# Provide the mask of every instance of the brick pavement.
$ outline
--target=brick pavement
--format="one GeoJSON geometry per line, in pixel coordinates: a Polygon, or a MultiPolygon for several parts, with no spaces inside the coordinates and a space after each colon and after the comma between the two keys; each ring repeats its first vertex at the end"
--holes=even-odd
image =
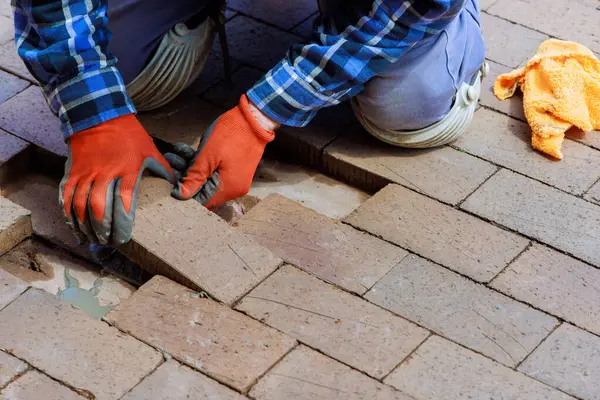
{"type": "MultiPolygon", "coordinates": [[[[599,52],[600,9],[594,0],[480,0],[492,74],[484,84],[480,108],[467,134],[454,144],[435,150],[407,151],[378,144],[358,127],[347,104],[325,111],[305,129],[282,129],[267,155],[317,168],[375,195],[347,216],[348,211],[329,217],[280,196],[268,196],[231,227],[197,205],[172,201],[164,184],[145,179],[133,246],[128,253],[149,269],[190,286],[192,290],[161,276],[149,281],[102,320],[95,319],[0,269],[0,392],[4,399],[72,398],[177,399],[188,398],[277,400],[282,399],[600,399],[600,256],[600,169],[600,133],[572,134],[563,147],[565,159],[556,163],[531,150],[520,97],[501,103],[490,93],[494,77],[524,63],[547,36],[576,40],[599,52]]],[[[55,201],[58,180],[37,174],[44,163],[32,150],[39,146],[61,156],[66,153],[54,120],[7,37],[10,10],[7,0],[0,1],[0,182],[5,199],[0,199],[0,245],[5,252],[31,234],[84,257],[65,227],[55,201]],[[28,164],[38,171],[23,176],[28,164]]],[[[228,24],[235,73],[232,88],[224,83],[218,50],[211,57],[208,68],[189,90],[161,110],[139,116],[150,133],[168,142],[183,141],[190,143],[227,107],[294,42],[308,36],[317,7],[314,1],[231,0],[228,24]]]]}

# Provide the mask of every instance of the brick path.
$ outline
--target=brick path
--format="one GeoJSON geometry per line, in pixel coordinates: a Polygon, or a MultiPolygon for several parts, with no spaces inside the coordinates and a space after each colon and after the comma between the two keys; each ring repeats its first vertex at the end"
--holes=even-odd
{"type": "MultiPolygon", "coordinates": [[[[491,71],[470,131],[450,146],[424,152],[395,149],[375,142],[358,127],[347,105],[323,111],[306,129],[282,129],[267,155],[319,170],[368,192],[359,191],[310,170],[287,170],[283,184],[267,186],[283,174],[277,165],[261,170],[254,185],[254,207],[230,225],[194,202],[178,202],[168,196],[168,184],[153,178],[144,179],[133,242],[121,250],[156,276],[133,293],[121,296],[101,321],[57,299],[51,283],[40,284],[13,262],[27,248],[56,246],[76,254],[78,265],[89,265],[89,253],[77,246],[62,222],[56,202],[60,165],[67,150],[32,78],[13,52],[8,1],[0,1],[0,190],[0,328],[0,397],[4,399],[318,399],[600,399],[600,132],[573,136],[564,142],[564,161],[554,162],[531,150],[520,98],[497,102],[490,90],[494,76],[522,65],[548,36],[579,41],[599,53],[600,2],[592,0],[480,0],[491,71]]],[[[140,117],[150,133],[167,142],[196,142],[198,135],[296,41],[310,34],[310,21],[317,11],[315,1],[231,0],[227,23],[235,74],[231,88],[224,83],[218,50],[199,80],[173,103],[140,117]]],[[[53,262],[67,267],[58,255],[53,262]]]]}

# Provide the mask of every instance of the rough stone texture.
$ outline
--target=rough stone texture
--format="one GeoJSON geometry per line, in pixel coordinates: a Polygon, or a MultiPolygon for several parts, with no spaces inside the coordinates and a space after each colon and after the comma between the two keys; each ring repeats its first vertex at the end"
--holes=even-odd
{"type": "Polygon", "coordinates": [[[292,2],[281,0],[232,0],[228,2],[228,7],[251,16],[265,21],[282,29],[288,30],[299,24],[306,18],[318,11],[317,1],[311,0],[300,0],[292,2]]]}
{"type": "Polygon", "coordinates": [[[527,358],[519,368],[520,371],[544,383],[562,390],[579,398],[589,400],[599,398],[600,390],[600,338],[568,324],[563,324],[527,358]]]}
{"type": "Polygon", "coordinates": [[[0,255],[5,253],[32,234],[32,226],[30,212],[26,209],[5,198],[0,196],[0,255]]]}
{"type": "Polygon", "coordinates": [[[14,41],[10,40],[4,44],[0,45],[0,68],[1,68],[33,83],[36,83],[35,79],[31,76],[25,65],[18,55],[14,41]]]}
{"type": "Polygon", "coordinates": [[[253,387],[250,393],[250,397],[257,400],[279,400],[283,399],[306,400],[320,399],[337,400],[408,400],[412,398],[358,372],[307,347],[300,346],[287,356],[253,387]]]}
{"type": "Polygon", "coordinates": [[[157,370],[147,377],[137,386],[130,392],[121,399],[124,400],[174,400],[189,399],[218,400],[240,400],[247,399],[232,390],[193,370],[172,360],[170,360],[160,366],[157,370]]]}
{"type": "Polygon", "coordinates": [[[537,400],[567,400],[571,397],[471,351],[438,336],[433,336],[414,353],[411,358],[403,363],[391,374],[386,378],[385,382],[419,399],[437,400],[458,399],[501,400],[516,400],[520,399],[537,400]]]}
{"type": "Polygon", "coordinates": [[[469,215],[396,185],[389,185],[366,202],[346,219],[348,223],[390,241],[481,282],[488,282],[528,245],[527,240],[469,215]]]}
{"type": "Polygon", "coordinates": [[[427,331],[361,299],[325,283],[314,277],[291,266],[284,266],[243,299],[236,308],[257,319],[342,362],[379,379],[387,374],[428,336],[427,331]]]}
{"type": "Polygon", "coordinates": [[[600,267],[600,254],[597,250],[600,246],[600,207],[530,179],[506,170],[501,170],[463,203],[463,208],[476,214],[546,243],[600,267]]]}
{"type": "Polygon", "coordinates": [[[584,198],[590,201],[599,205],[600,205],[600,181],[596,183],[585,193],[584,198]]]}
{"type": "Polygon", "coordinates": [[[183,202],[170,197],[172,186],[165,180],[149,177],[142,180],[137,204],[136,223],[133,232],[133,240],[121,249],[131,258],[145,269],[153,273],[159,273],[186,285],[190,283],[204,290],[219,300],[231,304],[261,281],[280,265],[281,260],[246,236],[230,227],[227,223],[195,201],[183,202]]]}
{"type": "MultiPolygon", "coordinates": [[[[489,67],[489,74],[483,79],[480,98],[480,104],[522,121],[526,121],[523,106],[523,100],[521,92],[517,91],[513,97],[505,100],[500,100],[493,94],[493,87],[496,79],[499,75],[510,72],[512,69],[497,63],[493,61],[487,60],[489,67]]],[[[475,113],[474,122],[476,122],[479,114],[475,113]]],[[[466,132],[463,136],[468,135],[466,132]]]]}
{"type": "Polygon", "coordinates": [[[35,86],[32,86],[8,100],[0,105],[0,128],[21,138],[37,145],[49,151],[62,156],[67,156],[67,146],[64,141],[60,128],[59,120],[52,114],[39,88],[35,86]],[[28,115],[34,115],[36,118],[23,118],[23,110],[27,110],[28,115]]]}
{"type": "Polygon", "coordinates": [[[556,319],[471,281],[442,267],[421,258],[409,255],[369,291],[366,296],[368,300],[461,344],[508,366],[513,367],[526,357],[550,332],[557,324],[556,319]]]}
{"type": "Polygon", "coordinates": [[[358,294],[363,294],[401,260],[407,254],[404,250],[319,214],[279,195],[270,195],[241,218],[236,225],[241,231],[249,235],[262,245],[268,248],[284,260],[326,280],[358,294]]]}
{"type": "Polygon", "coordinates": [[[15,95],[23,90],[29,86],[29,82],[28,82],[6,72],[0,70],[0,103],[2,103],[15,95]]]}
{"type": "Polygon", "coordinates": [[[32,288],[0,312],[0,320],[11,322],[0,325],[0,349],[9,349],[15,356],[27,360],[32,366],[65,383],[72,387],[85,390],[95,395],[97,400],[119,398],[155,368],[162,360],[160,353],[98,320],[93,319],[82,312],[60,301],[52,295],[44,291],[32,288]]]}
{"type": "MultiPolygon", "coordinates": [[[[0,388],[2,388],[8,384],[12,380],[19,375],[23,373],[28,369],[28,365],[24,362],[4,352],[0,351],[0,388]]],[[[2,274],[0,271],[0,277],[2,274]]]]}
{"type": "Polygon", "coordinates": [[[132,296],[108,314],[106,318],[110,323],[157,348],[165,351],[180,361],[191,366],[216,379],[241,391],[247,390],[253,382],[273,365],[295,345],[295,340],[248,317],[210,299],[198,297],[198,294],[161,276],[155,276],[132,296]]]}
{"type": "Polygon", "coordinates": [[[15,136],[0,130],[0,190],[1,192],[6,182],[11,179],[15,179],[26,171],[28,167],[30,152],[30,147],[28,143],[15,136]]]}
{"type": "Polygon", "coordinates": [[[226,109],[231,109],[239,104],[240,96],[245,93],[261,78],[263,77],[264,73],[260,70],[253,68],[242,66],[232,75],[232,81],[230,86],[225,80],[209,90],[204,94],[203,98],[217,105],[226,109]]]}
{"type": "Polygon", "coordinates": [[[19,278],[16,277],[2,269],[0,269],[0,310],[4,308],[24,292],[27,288],[28,284],[19,278]]]}
{"type": "Polygon", "coordinates": [[[40,398],[56,400],[82,400],[86,399],[70,389],[51,379],[38,371],[32,370],[27,373],[13,382],[4,389],[0,395],[3,400],[39,400],[40,398]]]}
{"type": "Polygon", "coordinates": [[[455,146],[469,153],[542,181],[552,186],[577,195],[581,194],[595,182],[600,176],[600,152],[570,140],[566,140],[562,147],[565,157],[562,161],[558,162],[544,156],[531,147],[531,131],[527,124],[490,110],[480,109],[466,133],[455,142],[455,146]]]}
{"type": "Polygon", "coordinates": [[[423,150],[404,149],[388,145],[377,140],[360,128],[348,135],[340,137],[325,149],[324,161],[326,169],[333,174],[353,184],[370,189],[379,189],[388,183],[397,183],[450,204],[457,204],[471,193],[496,170],[495,166],[449,147],[423,150]],[[375,182],[386,182],[375,187],[359,182],[365,180],[365,175],[375,175],[375,182]]]}

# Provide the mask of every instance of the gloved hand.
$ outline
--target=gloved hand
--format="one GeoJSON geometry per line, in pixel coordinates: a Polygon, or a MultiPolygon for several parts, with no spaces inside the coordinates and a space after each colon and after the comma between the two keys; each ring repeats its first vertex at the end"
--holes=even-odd
{"type": "Polygon", "coordinates": [[[156,147],[152,139],[134,115],[131,114],[104,122],[96,126],[77,133],[69,138],[69,154],[65,169],[65,175],[61,182],[59,201],[63,207],[67,222],[81,242],[87,240],[93,243],[112,244],[121,244],[130,240],[134,222],[137,193],[142,173],[146,168],[158,176],[175,183],[176,180],[168,163],[156,147]]]}
{"type": "Polygon", "coordinates": [[[182,199],[194,198],[208,208],[213,209],[227,201],[241,196],[248,193],[255,172],[267,144],[274,139],[274,132],[263,128],[251,110],[247,97],[243,95],[240,100],[240,104],[222,115],[212,124],[204,134],[196,152],[185,144],[176,144],[176,154],[170,153],[165,156],[173,168],[181,170],[187,168],[172,194],[175,198],[182,199]]]}

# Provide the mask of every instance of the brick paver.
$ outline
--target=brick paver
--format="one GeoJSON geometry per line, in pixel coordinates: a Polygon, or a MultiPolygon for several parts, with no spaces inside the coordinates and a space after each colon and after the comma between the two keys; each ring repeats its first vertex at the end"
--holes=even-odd
{"type": "Polygon", "coordinates": [[[89,391],[99,400],[119,398],[155,368],[162,361],[162,355],[144,344],[122,333],[103,322],[92,318],[44,291],[32,288],[0,312],[0,321],[9,321],[0,325],[0,349],[8,349],[16,356],[22,359],[56,379],[66,383],[72,387],[89,391]]]}
{"type": "Polygon", "coordinates": [[[210,299],[199,298],[198,294],[161,276],[156,276],[144,285],[130,298],[123,302],[107,315],[106,319],[112,324],[153,346],[167,352],[180,361],[201,371],[217,380],[243,391],[247,390],[257,378],[263,374],[294,346],[295,340],[248,317],[210,299]]]}
{"type": "Polygon", "coordinates": [[[0,255],[4,254],[23,240],[32,235],[32,227],[30,213],[28,210],[3,197],[0,197],[0,255]]]}
{"type": "Polygon", "coordinates": [[[488,282],[528,245],[528,241],[518,236],[500,229],[492,225],[433,200],[396,185],[389,185],[362,205],[345,220],[350,224],[374,234],[481,282],[488,282]]]}
{"type": "Polygon", "coordinates": [[[231,109],[239,104],[240,96],[253,86],[265,73],[260,70],[242,65],[232,76],[232,80],[231,85],[223,81],[206,92],[203,97],[208,101],[226,109],[231,109]]]}
{"type": "Polygon", "coordinates": [[[565,394],[460,346],[438,336],[433,336],[414,353],[411,358],[403,363],[391,374],[386,378],[385,382],[419,399],[437,400],[458,399],[464,399],[515,400],[519,399],[536,400],[566,400],[572,398],[565,394]]]}
{"type": "Polygon", "coordinates": [[[365,295],[368,300],[474,350],[506,365],[513,367],[526,357],[550,332],[558,324],[555,319],[487,288],[426,260],[411,255],[407,257],[365,295]]]}
{"type": "Polygon", "coordinates": [[[23,90],[29,86],[29,82],[28,82],[17,77],[4,71],[0,70],[0,103],[2,103],[15,95],[23,90]]]}
{"type": "Polygon", "coordinates": [[[236,308],[268,325],[282,331],[340,361],[379,379],[388,373],[428,336],[427,331],[369,303],[323,282],[314,277],[291,266],[284,266],[244,298],[236,308]]]}
{"type": "Polygon", "coordinates": [[[39,398],[57,400],[84,400],[86,397],[80,395],[63,385],[51,379],[38,371],[32,370],[27,373],[13,382],[0,392],[0,397],[4,400],[39,400],[39,398]]]}
{"type": "MultiPolygon", "coordinates": [[[[513,97],[505,100],[500,100],[493,94],[493,87],[496,79],[499,75],[510,72],[512,69],[504,66],[488,59],[489,73],[482,82],[480,101],[480,105],[493,109],[525,122],[526,118],[524,114],[522,94],[519,90],[513,97]]],[[[474,117],[474,122],[476,122],[479,116],[477,112],[474,117]]],[[[470,134],[466,133],[462,136],[470,134]]]]}
{"type": "Polygon", "coordinates": [[[29,158],[31,149],[28,143],[17,137],[0,130],[0,192],[6,181],[23,173],[28,169],[29,158]]]}
{"type": "Polygon", "coordinates": [[[230,389],[203,375],[173,360],[170,360],[160,366],[151,375],[147,377],[129,393],[122,398],[122,400],[169,400],[192,399],[198,398],[210,400],[242,400],[246,398],[230,389]]]}
{"type": "Polygon", "coordinates": [[[10,41],[14,39],[14,27],[12,18],[6,16],[0,15],[0,45],[10,41]]]}
{"type": "Polygon", "coordinates": [[[4,352],[0,351],[0,389],[1,389],[14,379],[14,378],[23,373],[28,369],[28,365],[24,362],[4,352]]]}
{"type": "Polygon", "coordinates": [[[228,4],[229,8],[239,11],[245,14],[265,21],[282,29],[289,30],[299,24],[318,10],[317,2],[313,0],[301,0],[290,2],[283,0],[231,0],[228,4]],[[265,10],[272,10],[277,12],[265,12],[265,10]]]}
{"type": "Polygon", "coordinates": [[[25,291],[29,285],[21,279],[16,277],[2,269],[0,269],[0,310],[8,305],[25,291]]]}
{"type": "Polygon", "coordinates": [[[585,193],[584,198],[590,201],[599,205],[600,205],[600,181],[596,183],[585,193]]]}
{"type": "Polygon", "coordinates": [[[600,392],[600,338],[568,324],[563,324],[527,358],[519,368],[520,371],[525,373],[540,381],[586,400],[598,399],[600,392]]]}
{"type": "Polygon", "coordinates": [[[0,0],[0,15],[7,17],[12,17],[13,13],[10,0],[0,0]]]}
{"type": "Polygon", "coordinates": [[[400,261],[408,253],[404,250],[317,213],[281,196],[273,194],[267,197],[254,207],[236,223],[236,227],[286,261],[314,274],[327,281],[359,294],[364,293],[400,261]]]}
{"type": "Polygon", "coordinates": [[[10,40],[4,44],[0,45],[0,68],[1,68],[33,83],[36,82],[27,69],[25,65],[18,55],[14,41],[10,40]]]}
{"type": "Polygon", "coordinates": [[[463,203],[462,207],[467,210],[560,249],[600,267],[600,254],[597,250],[600,246],[600,207],[530,179],[506,170],[501,170],[463,203]]]}
{"type": "Polygon", "coordinates": [[[253,387],[250,393],[250,397],[257,400],[279,400],[283,399],[306,400],[320,399],[337,400],[361,400],[365,399],[380,400],[408,400],[412,398],[358,372],[307,347],[300,346],[287,356],[253,387]]]}

